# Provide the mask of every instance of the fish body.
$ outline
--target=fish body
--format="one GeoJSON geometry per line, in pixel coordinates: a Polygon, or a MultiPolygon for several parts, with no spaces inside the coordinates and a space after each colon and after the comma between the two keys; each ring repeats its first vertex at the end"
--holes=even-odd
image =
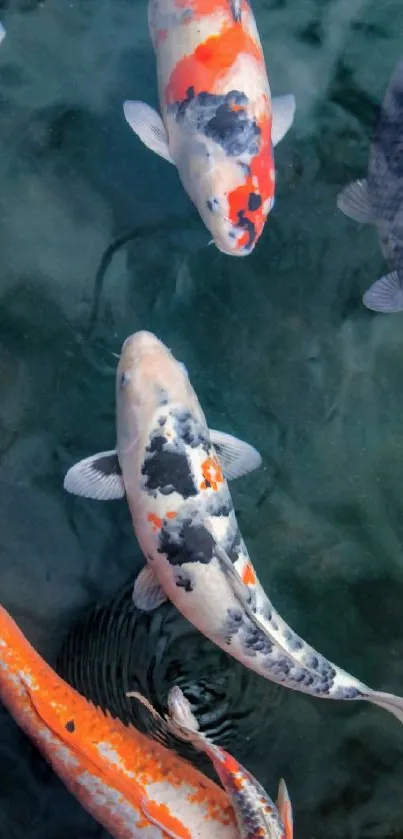
{"type": "Polygon", "coordinates": [[[176,166],[184,188],[197,208],[217,247],[227,254],[242,256],[251,252],[261,234],[268,214],[273,206],[275,189],[275,173],[273,147],[284,135],[293,121],[295,106],[294,96],[288,95],[272,101],[263,52],[251,6],[248,0],[150,0],[148,11],[150,33],[156,56],[159,96],[161,115],[141,101],[124,102],[125,117],[133,130],[147,146],[176,166]]]}
{"type": "Polygon", "coordinates": [[[0,699],[18,724],[33,741],[70,791],[93,817],[118,839],[212,839],[240,839],[231,806],[224,792],[187,762],[152,739],[110,717],[95,707],[64,682],[35,652],[4,608],[0,607],[0,699]]]}
{"type": "Polygon", "coordinates": [[[280,782],[277,804],[274,803],[261,785],[234,757],[212,741],[198,730],[198,723],[191,710],[189,703],[178,686],[171,688],[168,698],[169,716],[164,720],[139,693],[127,694],[135,697],[146,706],[154,718],[158,734],[163,740],[167,732],[175,737],[190,742],[196,749],[204,752],[209,757],[234,809],[241,839],[293,839],[293,824],[291,804],[284,781],[280,782]]]}
{"type": "Polygon", "coordinates": [[[384,313],[391,313],[403,310],[403,60],[396,67],[388,85],[370,146],[368,172],[367,178],[348,185],[338,196],[338,208],[348,216],[361,223],[371,223],[376,226],[383,255],[389,264],[392,271],[375,282],[364,294],[363,301],[367,308],[384,313]]]}
{"type": "Polygon", "coordinates": [[[259,465],[257,453],[246,444],[208,428],[204,414],[186,371],[162,342],[149,332],[137,332],[123,343],[116,380],[117,452],[106,452],[87,458],[71,468],[65,478],[65,489],[76,494],[101,499],[127,497],[136,534],[148,563],[135,580],[133,599],[139,608],[149,611],[167,599],[201,632],[229,654],[264,677],[292,689],[322,698],[347,700],[364,699],[386,708],[403,721],[403,700],[392,695],[375,692],[314,650],[288,626],[272,605],[258,579],[239,529],[226,477],[239,476],[259,465]]]}

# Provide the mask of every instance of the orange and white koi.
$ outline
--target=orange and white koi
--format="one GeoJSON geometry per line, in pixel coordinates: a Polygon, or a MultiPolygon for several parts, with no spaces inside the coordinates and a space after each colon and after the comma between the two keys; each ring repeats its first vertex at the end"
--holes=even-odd
{"type": "Polygon", "coordinates": [[[29,736],[73,795],[79,800],[84,808],[117,839],[212,839],[240,839],[232,807],[225,792],[186,761],[154,740],[112,718],[95,707],[62,680],[43,660],[28,642],[4,608],[0,607],[0,700],[25,733],[29,736]]]}
{"type": "Polygon", "coordinates": [[[150,333],[142,331],[128,338],[123,345],[116,377],[117,450],[87,458],[70,469],[65,478],[65,489],[80,495],[102,499],[127,497],[135,532],[148,563],[135,580],[133,599],[139,608],[149,612],[167,599],[201,632],[229,654],[265,678],[318,698],[368,701],[387,709],[403,723],[403,698],[391,694],[374,691],[316,651],[292,630],[274,608],[258,579],[239,529],[226,478],[242,475],[260,465],[260,455],[249,446],[221,433],[209,431],[204,414],[186,371],[163,343],[150,333]]]}
{"type": "Polygon", "coordinates": [[[229,797],[235,812],[241,839],[293,839],[293,821],[291,804],[284,780],[280,780],[277,804],[273,802],[259,782],[233,757],[199,731],[197,721],[192,712],[189,703],[178,686],[171,688],[168,698],[169,716],[163,719],[140,693],[130,693],[126,694],[136,698],[145,705],[154,719],[159,736],[164,738],[166,731],[180,739],[189,742],[197,749],[204,752],[210,759],[223,786],[229,797]]]}
{"type": "Polygon", "coordinates": [[[150,0],[148,12],[150,33],[156,56],[161,116],[151,107],[141,101],[126,101],[123,106],[126,120],[145,145],[176,166],[184,188],[197,208],[217,247],[226,254],[244,256],[251,252],[261,234],[267,217],[274,203],[275,175],[273,148],[287,132],[294,118],[295,100],[291,94],[272,100],[261,43],[249,0],[150,0]]]}

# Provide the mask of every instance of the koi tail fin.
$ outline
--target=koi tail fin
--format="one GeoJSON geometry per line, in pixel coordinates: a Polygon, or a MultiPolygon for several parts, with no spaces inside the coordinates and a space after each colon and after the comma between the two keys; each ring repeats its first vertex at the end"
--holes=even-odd
{"type": "Polygon", "coordinates": [[[392,714],[403,724],[403,698],[389,693],[373,691],[369,691],[365,698],[370,702],[388,711],[392,714]]]}

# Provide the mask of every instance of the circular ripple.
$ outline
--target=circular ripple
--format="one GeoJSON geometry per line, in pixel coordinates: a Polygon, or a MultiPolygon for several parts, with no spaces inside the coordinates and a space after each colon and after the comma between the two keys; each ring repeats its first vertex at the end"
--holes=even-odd
{"type": "MultiPolygon", "coordinates": [[[[285,691],[248,670],[206,639],[185,620],[169,602],[150,614],[138,611],[132,602],[130,584],[109,604],[95,607],[84,615],[71,629],[60,652],[56,666],[58,673],[88,699],[126,724],[132,724],[146,733],[152,730],[149,714],[137,701],[127,697],[125,693],[135,690],[142,692],[160,713],[166,713],[168,692],[173,685],[179,685],[191,704],[202,731],[218,743],[239,756],[241,742],[243,760],[273,725],[278,704],[284,699],[285,691]]],[[[210,763],[189,745],[172,740],[169,745],[209,773],[210,763]]]]}

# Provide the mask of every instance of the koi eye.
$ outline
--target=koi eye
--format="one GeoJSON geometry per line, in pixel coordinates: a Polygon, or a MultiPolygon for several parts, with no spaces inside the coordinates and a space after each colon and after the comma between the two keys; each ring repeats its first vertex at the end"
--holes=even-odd
{"type": "Polygon", "coordinates": [[[130,380],[130,375],[127,373],[125,372],[121,374],[120,381],[120,388],[123,389],[124,389],[129,382],[130,380]]]}

